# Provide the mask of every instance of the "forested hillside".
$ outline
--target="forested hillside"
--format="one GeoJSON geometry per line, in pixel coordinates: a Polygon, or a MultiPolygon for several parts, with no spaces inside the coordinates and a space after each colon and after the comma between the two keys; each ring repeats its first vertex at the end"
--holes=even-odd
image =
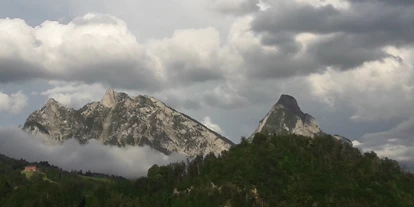
{"type": "Polygon", "coordinates": [[[42,173],[28,179],[21,172],[28,163],[22,160],[14,160],[0,155],[0,206],[196,206],[238,206],[350,206],[354,207],[379,206],[414,206],[414,175],[403,170],[396,161],[378,158],[374,152],[362,153],[358,150],[329,136],[312,138],[293,135],[269,137],[261,134],[256,134],[251,144],[244,139],[241,143],[219,157],[210,154],[205,157],[197,157],[188,163],[177,163],[166,166],[154,166],[149,169],[147,177],[132,180],[89,173],[66,172],[45,163],[37,163],[42,173]]]}

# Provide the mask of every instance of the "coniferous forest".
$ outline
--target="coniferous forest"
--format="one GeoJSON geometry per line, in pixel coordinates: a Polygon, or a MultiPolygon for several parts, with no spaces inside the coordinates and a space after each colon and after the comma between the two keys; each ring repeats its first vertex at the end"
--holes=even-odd
{"type": "Polygon", "coordinates": [[[133,180],[90,172],[64,171],[46,162],[32,163],[0,156],[0,207],[17,206],[95,206],[99,207],[110,206],[178,206],[195,206],[199,207],[230,206],[236,207],[251,206],[287,207],[300,206],[347,206],[356,207],[379,206],[414,206],[414,175],[408,172],[393,160],[380,158],[373,152],[363,153],[359,150],[328,136],[309,138],[295,135],[277,136],[266,136],[262,134],[256,134],[251,143],[245,139],[216,158],[214,154],[164,166],[155,165],[148,170],[147,176],[133,180]],[[23,168],[28,165],[37,165],[41,172],[24,173],[23,168]]]}

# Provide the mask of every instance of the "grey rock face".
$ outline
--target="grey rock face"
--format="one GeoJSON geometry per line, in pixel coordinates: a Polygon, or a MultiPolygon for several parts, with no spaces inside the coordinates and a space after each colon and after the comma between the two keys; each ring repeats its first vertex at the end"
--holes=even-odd
{"type": "Polygon", "coordinates": [[[318,135],[323,134],[316,121],[311,115],[303,113],[300,108],[295,98],[291,96],[287,95],[282,95],[276,104],[272,108],[268,113],[260,122],[258,127],[255,131],[252,136],[256,133],[271,134],[283,135],[284,134],[294,134],[306,136],[311,137],[318,135]]]}
{"type": "Polygon", "coordinates": [[[200,154],[207,154],[211,152],[218,154],[224,150],[228,150],[234,143],[219,134],[209,129],[200,123],[186,115],[176,111],[155,98],[148,96],[143,96],[131,97],[124,93],[119,93],[111,89],[109,89],[101,101],[90,103],[78,110],[67,108],[51,98],[43,108],[32,113],[27,119],[23,127],[24,130],[33,134],[41,133],[50,136],[50,138],[62,141],[72,138],[78,139],[81,143],[85,143],[90,139],[96,139],[105,144],[121,146],[130,145],[136,145],[140,146],[147,145],[166,154],[174,152],[180,153],[189,156],[194,156],[200,154]]]}
{"type": "MultiPolygon", "coordinates": [[[[249,139],[251,141],[255,133],[261,133],[270,135],[274,134],[278,135],[295,134],[310,137],[312,138],[316,136],[323,135],[329,135],[322,131],[314,118],[310,115],[302,112],[295,98],[291,96],[287,95],[282,95],[278,101],[272,108],[268,113],[260,122],[258,127],[249,139]]],[[[338,135],[333,135],[332,137],[344,143],[348,144],[352,146],[352,141],[345,137],[338,135]]]]}

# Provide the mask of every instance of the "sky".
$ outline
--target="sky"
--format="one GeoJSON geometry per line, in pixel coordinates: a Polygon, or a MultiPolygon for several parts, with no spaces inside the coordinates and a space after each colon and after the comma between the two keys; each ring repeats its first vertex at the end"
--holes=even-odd
{"type": "Polygon", "coordinates": [[[414,167],[414,111],[412,107],[414,103],[414,26],[414,2],[410,0],[166,0],[145,1],[141,0],[60,0],[1,0],[0,5],[0,126],[3,130],[23,124],[28,115],[41,107],[51,97],[69,107],[78,108],[89,102],[100,100],[108,87],[131,95],[148,94],[181,111],[223,134],[236,143],[240,142],[240,137],[251,135],[259,122],[284,93],[295,97],[303,111],[312,115],[325,132],[342,135],[354,141],[354,145],[364,150],[375,150],[378,155],[393,158],[410,167],[414,167]]]}

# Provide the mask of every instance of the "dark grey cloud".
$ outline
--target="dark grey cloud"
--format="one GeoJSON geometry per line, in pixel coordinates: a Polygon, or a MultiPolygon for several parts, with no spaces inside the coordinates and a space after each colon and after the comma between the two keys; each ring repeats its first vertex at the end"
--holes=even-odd
{"type": "Polygon", "coordinates": [[[60,73],[53,75],[51,79],[69,81],[81,81],[89,84],[98,83],[102,83],[107,86],[118,87],[128,89],[138,89],[151,92],[159,90],[165,86],[165,83],[158,79],[153,71],[147,66],[138,61],[130,59],[124,59],[122,58],[117,60],[109,60],[93,61],[78,65],[70,66],[66,69],[64,73],[60,73]]]}
{"type": "Polygon", "coordinates": [[[361,137],[361,141],[366,141],[368,142],[364,145],[367,147],[379,145],[386,143],[392,142],[393,144],[397,144],[406,146],[410,145],[414,145],[414,117],[411,117],[410,119],[403,122],[399,124],[395,127],[389,130],[381,132],[367,134],[361,137]]]}
{"type": "Polygon", "coordinates": [[[354,3],[380,3],[396,5],[405,5],[403,6],[410,5],[414,5],[414,2],[411,0],[395,0],[391,1],[387,0],[345,0],[354,3]]]}
{"type": "Polygon", "coordinates": [[[192,99],[188,99],[184,98],[180,99],[179,97],[169,96],[168,98],[167,96],[166,104],[171,107],[177,109],[197,110],[198,110],[202,109],[200,101],[192,99]]]}
{"type": "Polygon", "coordinates": [[[170,76],[167,78],[175,80],[177,86],[178,85],[182,85],[194,83],[201,83],[213,80],[222,80],[224,79],[223,75],[218,67],[210,68],[201,68],[197,66],[192,65],[185,62],[178,62],[167,66],[170,71],[170,76]]]}
{"type": "Polygon", "coordinates": [[[207,105],[218,108],[231,109],[238,108],[246,104],[241,101],[237,101],[235,97],[235,99],[226,99],[228,100],[223,99],[220,95],[215,95],[211,93],[207,93],[202,97],[202,101],[206,103],[207,105]]]}
{"type": "Polygon", "coordinates": [[[209,2],[210,5],[214,10],[223,14],[230,15],[244,15],[250,13],[255,12],[259,10],[259,7],[256,5],[260,2],[257,0],[213,0],[209,2]]]}
{"type": "Polygon", "coordinates": [[[301,44],[295,41],[295,37],[293,33],[280,33],[277,35],[271,35],[265,34],[262,38],[262,43],[265,45],[276,45],[282,50],[284,54],[296,54],[301,48],[301,44]]]}
{"type": "Polygon", "coordinates": [[[60,167],[66,170],[89,170],[94,172],[98,172],[123,176],[130,178],[134,178],[146,175],[147,170],[154,164],[163,165],[184,160],[185,156],[177,155],[167,156],[159,152],[146,147],[130,147],[122,148],[106,146],[95,140],[91,140],[87,145],[80,145],[75,139],[71,139],[61,144],[46,142],[47,138],[43,137],[30,136],[21,130],[16,128],[3,128],[0,128],[0,153],[10,157],[18,159],[23,158],[29,161],[47,161],[52,164],[60,167]]]}
{"type": "Polygon", "coordinates": [[[4,58],[0,57],[0,83],[9,83],[17,81],[25,81],[29,80],[43,77],[43,78],[48,76],[43,70],[35,65],[35,64],[27,62],[24,60],[18,58],[14,59],[4,58]]]}
{"type": "Polygon", "coordinates": [[[316,7],[305,3],[270,1],[271,7],[265,11],[255,13],[251,26],[252,30],[261,37],[261,43],[279,49],[279,54],[269,57],[254,52],[246,58],[251,60],[252,66],[256,65],[256,69],[250,69],[252,77],[266,78],[275,78],[321,71],[328,67],[334,67],[344,70],[352,69],[365,63],[390,57],[392,56],[382,49],[387,46],[403,47],[411,47],[414,42],[414,27],[411,26],[414,21],[414,4],[410,1],[386,1],[379,0],[375,1],[351,1],[348,9],[342,9],[329,5],[316,7]],[[305,47],[295,39],[297,34],[309,33],[322,36],[305,47]],[[262,59],[253,57],[256,55],[264,58],[262,59]]]}
{"type": "Polygon", "coordinates": [[[414,4],[406,6],[392,5],[377,3],[355,3],[350,5],[349,9],[340,9],[336,8],[331,5],[316,7],[306,4],[293,4],[284,5],[280,7],[272,7],[264,12],[259,12],[252,24],[253,31],[262,32],[266,32],[272,34],[278,34],[281,32],[288,32],[299,33],[306,32],[320,34],[328,34],[342,32],[352,34],[372,34],[379,33],[380,36],[383,33],[390,35],[396,36],[393,41],[405,40],[412,43],[413,37],[409,35],[413,33],[413,28],[409,26],[414,17],[411,11],[414,4]]]}
{"type": "Polygon", "coordinates": [[[381,49],[381,48],[374,45],[368,45],[373,39],[367,36],[358,36],[341,33],[336,35],[322,39],[310,45],[307,51],[310,56],[314,61],[319,63],[319,67],[333,66],[342,69],[351,69],[361,65],[366,62],[381,60],[387,57],[392,57],[381,49]]]}
{"type": "Polygon", "coordinates": [[[303,5],[303,4],[292,3],[290,4],[282,4],[277,7],[272,7],[265,11],[257,13],[252,24],[252,29],[257,32],[262,32],[276,35],[282,32],[287,32],[298,33],[306,31],[308,32],[323,33],[327,33],[333,31],[333,27],[337,26],[335,21],[341,12],[330,5],[322,7],[314,7],[307,4],[303,5]]]}
{"type": "Polygon", "coordinates": [[[407,120],[388,130],[382,132],[365,134],[359,141],[361,144],[359,147],[366,150],[374,150],[379,156],[386,157],[399,161],[405,165],[410,169],[414,169],[414,117],[407,120]]]}
{"type": "MultiPolygon", "coordinates": [[[[297,53],[290,53],[293,48],[288,46],[294,45],[296,47],[294,43],[291,44],[286,42],[281,48],[287,49],[287,51],[281,51],[276,53],[268,52],[258,48],[257,50],[253,49],[244,53],[243,55],[245,62],[246,76],[253,79],[279,79],[288,78],[293,76],[304,75],[314,72],[318,69],[318,65],[316,61],[308,56],[303,56],[298,59],[295,55],[297,53]]],[[[294,47],[293,50],[297,50],[294,47]]]]}

